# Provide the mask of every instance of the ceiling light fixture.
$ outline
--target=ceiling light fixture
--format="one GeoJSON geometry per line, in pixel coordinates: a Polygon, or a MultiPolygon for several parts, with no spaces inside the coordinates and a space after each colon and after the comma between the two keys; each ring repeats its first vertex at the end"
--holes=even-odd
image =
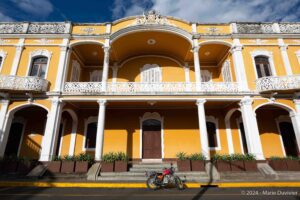
{"type": "Polygon", "coordinates": [[[157,42],[156,41],[155,39],[148,39],[147,42],[147,44],[152,45],[153,45],[157,42]]]}

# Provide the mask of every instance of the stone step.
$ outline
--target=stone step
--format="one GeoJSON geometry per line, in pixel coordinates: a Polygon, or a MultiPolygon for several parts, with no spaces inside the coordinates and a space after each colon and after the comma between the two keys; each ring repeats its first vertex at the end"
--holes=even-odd
{"type": "MultiPolygon", "coordinates": [[[[142,172],[104,172],[100,173],[100,176],[144,176],[145,178],[146,174],[147,173],[142,172]]],[[[175,175],[181,176],[194,177],[192,176],[199,177],[197,176],[202,177],[208,177],[207,173],[205,172],[176,172],[175,175]]]]}
{"type": "MultiPolygon", "coordinates": [[[[101,176],[97,177],[97,180],[104,181],[146,181],[147,179],[147,177],[145,176],[101,176]]],[[[209,180],[209,178],[207,177],[193,176],[187,177],[183,176],[179,176],[183,181],[192,182],[208,182],[209,180]]]]}
{"type": "MultiPolygon", "coordinates": [[[[163,168],[130,168],[129,171],[132,172],[144,172],[149,171],[147,172],[152,171],[162,172],[163,170],[163,168]]],[[[175,172],[179,170],[175,168],[175,172]]]]}

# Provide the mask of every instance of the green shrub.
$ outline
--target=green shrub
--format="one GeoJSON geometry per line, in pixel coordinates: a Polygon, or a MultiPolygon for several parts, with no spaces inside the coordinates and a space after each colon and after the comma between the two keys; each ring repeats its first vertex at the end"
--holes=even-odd
{"type": "Polygon", "coordinates": [[[237,153],[235,154],[230,154],[230,160],[233,161],[246,161],[255,160],[255,156],[252,154],[241,154],[237,153]]]}
{"type": "Polygon", "coordinates": [[[176,155],[177,159],[180,160],[189,160],[190,159],[188,155],[184,152],[178,152],[176,155]]]}
{"type": "Polygon", "coordinates": [[[104,154],[102,158],[102,160],[103,162],[112,163],[116,160],[116,154],[114,152],[110,152],[105,154],[104,154]]]}
{"type": "Polygon", "coordinates": [[[75,156],[75,160],[78,161],[86,161],[90,163],[93,163],[93,161],[92,157],[88,154],[84,153],[80,153],[79,155],[75,156]]]}
{"type": "Polygon", "coordinates": [[[115,161],[128,161],[128,155],[127,157],[126,153],[122,152],[119,152],[115,153],[115,161]]]}
{"type": "Polygon", "coordinates": [[[189,156],[191,160],[202,160],[200,161],[206,160],[206,157],[201,153],[195,153],[193,154],[192,154],[189,156]]]}
{"type": "Polygon", "coordinates": [[[245,157],[245,159],[243,160],[249,161],[256,160],[256,158],[254,154],[248,153],[244,155],[245,157]]]}
{"type": "Polygon", "coordinates": [[[300,157],[288,156],[286,157],[272,156],[271,155],[270,160],[300,160],[300,157]]]}
{"type": "Polygon", "coordinates": [[[54,156],[52,159],[52,161],[61,161],[62,159],[62,157],[60,156],[54,156]]]}
{"type": "Polygon", "coordinates": [[[63,160],[66,161],[75,161],[75,157],[73,156],[67,155],[65,156],[64,156],[63,160]]]}
{"type": "Polygon", "coordinates": [[[222,154],[215,154],[212,158],[213,161],[230,161],[231,160],[231,156],[230,155],[222,154]]]}

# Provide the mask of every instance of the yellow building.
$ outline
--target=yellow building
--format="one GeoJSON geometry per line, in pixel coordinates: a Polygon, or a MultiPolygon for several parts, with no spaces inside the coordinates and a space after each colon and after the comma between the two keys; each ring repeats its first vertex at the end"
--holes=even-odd
{"type": "Polygon", "coordinates": [[[82,152],[90,153],[99,161],[104,153],[120,151],[127,153],[132,160],[157,159],[167,160],[176,158],[177,152],[202,153],[209,159],[213,154],[253,153],[259,161],[274,156],[299,156],[300,134],[300,103],[299,99],[300,75],[300,23],[250,23],[206,24],[192,23],[176,18],[162,16],[152,11],[144,15],[124,18],[110,23],[1,23],[0,28],[0,84],[1,96],[0,121],[0,156],[15,154],[21,157],[28,157],[47,161],[58,155],[76,155],[82,152]]]}

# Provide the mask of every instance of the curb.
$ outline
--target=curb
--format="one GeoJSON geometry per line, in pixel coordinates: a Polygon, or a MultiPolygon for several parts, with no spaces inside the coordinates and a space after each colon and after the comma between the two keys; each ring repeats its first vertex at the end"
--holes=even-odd
{"type": "MultiPolygon", "coordinates": [[[[94,183],[90,182],[86,183],[82,183],[60,182],[0,182],[0,187],[42,187],[65,188],[69,187],[86,188],[147,188],[146,184],[144,183],[94,183]]],[[[187,183],[185,184],[187,188],[213,187],[227,188],[248,187],[300,187],[300,182],[239,182],[241,183],[235,182],[227,182],[225,183],[215,183],[211,184],[203,183],[187,183]]]]}

